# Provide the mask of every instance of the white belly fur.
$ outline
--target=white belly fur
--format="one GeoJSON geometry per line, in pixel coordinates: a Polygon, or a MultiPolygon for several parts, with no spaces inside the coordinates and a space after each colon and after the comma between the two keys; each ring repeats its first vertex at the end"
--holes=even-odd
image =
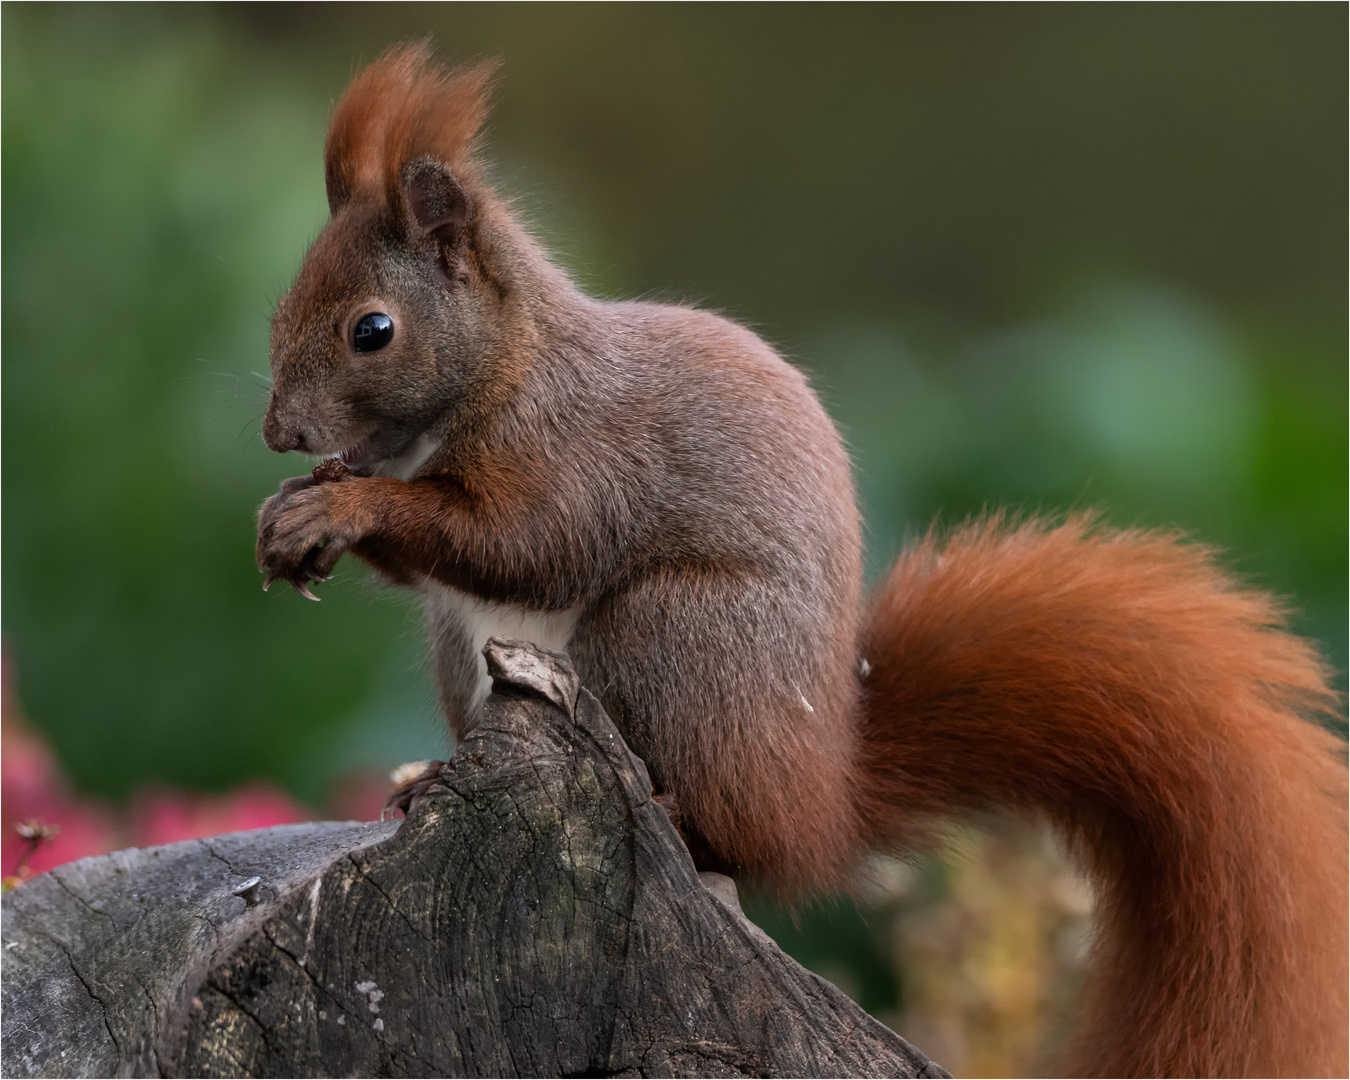
{"type": "MultiPolygon", "coordinates": [[[[465,658],[477,668],[478,680],[466,705],[466,714],[474,714],[488,695],[491,683],[481,651],[488,638],[498,636],[517,638],[550,648],[564,650],[568,645],[580,613],[579,607],[555,612],[545,612],[485,601],[458,590],[427,580],[421,589],[432,626],[440,619],[453,619],[463,627],[465,637],[469,643],[470,656],[465,658]]],[[[433,649],[445,648],[445,643],[433,641],[433,649]]]]}
{"type": "Polygon", "coordinates": [[[411,479],[423,465],[439,447],[439,443],[432,435],[424,434],[419,436],[400,456],[376,463],[370,474],[392,477],[405,481],[411,479]]]}

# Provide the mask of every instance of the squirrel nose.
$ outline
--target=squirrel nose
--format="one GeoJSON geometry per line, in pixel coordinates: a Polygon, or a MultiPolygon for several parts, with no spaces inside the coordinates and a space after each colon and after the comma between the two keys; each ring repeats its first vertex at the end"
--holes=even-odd
{"type": "Polygon", "coordinates": [[[262,434],[264,442],[274,452],[283,453],[294,450],[303,452],[307,450],[307,441],[305,433],[298,424],[282,422],[277,411],[270,403],[263,421],[262,434]]]}
{"type": "Polygon", "coordinates": [[[307,448],[306,441],[304,433],[297,430],[282,432],[269,432],[265,427],[263,435],[265,444],[274,452],[283,453],[294,450],[304,452],[307,448]]]}

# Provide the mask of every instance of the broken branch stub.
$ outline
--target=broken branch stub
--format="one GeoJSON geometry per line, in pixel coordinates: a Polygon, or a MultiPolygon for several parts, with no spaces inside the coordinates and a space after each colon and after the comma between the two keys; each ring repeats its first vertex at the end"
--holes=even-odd
{"type": "Polygon", "coordinates": [[[33,880],[3,898],[3,1071],[6,1076],[150,1075],[945,1076],[943,1071],[826,982],[793,962],[741,914],[729,879],[702,881],[637,759],[561,653],[494,638],[485,650],[495,685],[479,729],[422,789],[402,823],[293,825],[83,860],[33,880]]]}

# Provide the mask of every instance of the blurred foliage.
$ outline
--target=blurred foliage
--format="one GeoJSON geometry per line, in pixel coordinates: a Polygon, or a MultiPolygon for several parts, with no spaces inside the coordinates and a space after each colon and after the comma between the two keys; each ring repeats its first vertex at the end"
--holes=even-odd
{"type": "MultiPolygon", "coordinates": [[[[1336,5],[1005,6],[37,5],[3,5],[3,626],[25,708],[83,792],[119,799],[148,781],[220,790],[249,778],[269,779],[314,802],[345,771],[446,753],[414,604],[346,564],[315,606],[284,590],[264,595],[252,559],[254,507],[306,463],[272,456],[259,443],[269,312],[325,218],[320,157],[326,113],[354,69],[397,40],[430,32],[451,58],[504,57],[489,145],[497,176],[563,263],[598,294],[687,298],[749,322],[810,372],[854,451],[874,574],[915,531],[999,504],[1032,511],[1096,505],[1113,524],[1173,525],[1222,548],[1245,578],[1291,597],[1299,628],[1321,640],[1343,684],[1346,661],[1346,9],[1336,5]]],[[[862,925],[848,908],[801,922],[844,941],[862,925]]],[[[899,995],[861,963],[861,994],[899,995]]]]}
{"type": "Polygon", "coordinates": [[[1091,940],[1092,892],[1045,830],[1023,822],[995,819],[953,830],[938,859],[927,860],[917,869],[876,859],[869,898],[879,914],[873,917],[887,930],[888,959],[904,976],[903,1006],[880,1017],[958,1076],[1053,1076],[1053,1052],[1068,1031],[1066,1021],[1079,994],[1091,940]]]}

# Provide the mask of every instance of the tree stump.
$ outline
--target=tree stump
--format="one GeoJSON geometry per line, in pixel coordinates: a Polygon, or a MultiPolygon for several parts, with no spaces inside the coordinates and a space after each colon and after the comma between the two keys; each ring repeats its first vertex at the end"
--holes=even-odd
{"type": "Polygon", "coordinates": [[[562,654],[496,638],[485,649],[495,684],[480,727],[422,787],[402,822],[285,826],[82,860],[38,877],[3,900],[3,1074],[17,1076],[424,1076],[947,1076],[945,1072],[830,985],[790,959],[742,915],[731,879],[698,874],[638,760],[562,654]]]}

